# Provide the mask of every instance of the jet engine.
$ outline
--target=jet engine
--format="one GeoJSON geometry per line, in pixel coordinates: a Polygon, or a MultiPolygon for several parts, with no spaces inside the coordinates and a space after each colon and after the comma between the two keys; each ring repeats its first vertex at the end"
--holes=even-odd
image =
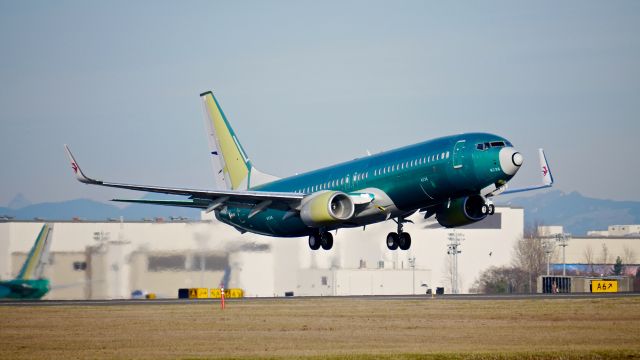
{"type": "Polygon", "coordinates": [[[473,195],[475,196],[464,197],[452,200],[448,207],[445,205],[436,212],[436,218],[439,224],[447,228],[462,226],[482,220],[487,216],[487,210],[485,200],[479,195],[473,195]]]}
{"type": "Polygon", "coordinates": [[[345,221],[353,217],[355,208],[352,200],[347,194],[337,191],[327,191],[311,195],[304,200],[300,213],[301,220],[308,226],[315,227],[345,221]]]}

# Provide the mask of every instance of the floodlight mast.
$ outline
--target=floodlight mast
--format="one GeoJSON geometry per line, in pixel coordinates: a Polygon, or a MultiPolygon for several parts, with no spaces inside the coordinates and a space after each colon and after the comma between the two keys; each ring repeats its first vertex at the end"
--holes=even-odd
{"type": "Polygon", "coordinates": [[[550,257],[554,250],[554,244],[547,238],[548,239],[544,239],[542,246],[544,251],[546,255],[547,264],[547,268],[546,275],[549,276],[550,274],[550,257]]]}
{"type": "Polygon", "coordinates": [[[408,258],[409,265],[411,266],[412,270],[412,292],[414,296],[415,294],[415,256],[408,258]]]}
{"type": "Polygon", "coordinates": [[[458,234],[455,230],[447,235],[450,242],[447,247],[448,251],[447,252],[448,255],[452,255],[452,265],[453,269],[452,274],[452,294],[459,294],[458,283],[458,266],[457,255],[461,253],[461,250],[458,249],[461,244],[461,240],[464,240],[464,234],[458,234]]]}
{"type": "Polygon", "coordinates": [[[562,249],[563,263],[563,276],[566,276],[566,263],[565,250],[567,245],[568,247],[568,242],[571,238],[571,234],[567,233],[560,233],[555,235],[556,242],[558,243],[558,246],[561,246],[563,250],[562,249]]]}

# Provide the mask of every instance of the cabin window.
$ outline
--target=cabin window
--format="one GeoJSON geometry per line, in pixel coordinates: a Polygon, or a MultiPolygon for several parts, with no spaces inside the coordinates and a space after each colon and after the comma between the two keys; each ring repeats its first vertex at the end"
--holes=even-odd
{"type": "Polygon", "coordinates": [[[446,153],[446,158],[448,159],[450,157],[450,153],[448,150],[446,153]]]}

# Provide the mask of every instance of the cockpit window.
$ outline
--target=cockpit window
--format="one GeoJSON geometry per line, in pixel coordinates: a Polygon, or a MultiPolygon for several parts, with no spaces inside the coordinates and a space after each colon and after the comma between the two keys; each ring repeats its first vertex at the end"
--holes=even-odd
{"type": "Polygon", "coordinates": [[[511,146],[510,144],[506,145],[504,141],[496,141],[492,142],[488,142],[476,144],[476,149],[482,151],[487,150],[493,147],[500,147],[511,146]]]}

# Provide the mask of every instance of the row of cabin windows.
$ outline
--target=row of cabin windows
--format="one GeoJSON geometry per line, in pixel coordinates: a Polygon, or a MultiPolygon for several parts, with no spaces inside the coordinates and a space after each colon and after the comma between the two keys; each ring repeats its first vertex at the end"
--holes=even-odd
{"type": "MultiPolygon", "coordinates": [[[[414,167],[420,165],[428,164],[433,162],[450,158],[450,151],[423,157],[409,161],[381,168],[374,170],[373,175],[377,176],[389,173],[414,167]]],[[[345,176],[345,177],[320,184],[300,189],[296,192],[303,193],[310,193],[322,190],[332,189],[337,186],[341,186],[349,183],[350,176],[345,176]]],[[[365,173],[353,175],[353,181],[358,181],[366,179],[369,177],[369,172],[365,172],[365,173]]]]}
{"type": "MultiPolygon", "coordinates": [[[[322,190],[330,189],[347,184],[349,184],[350,178],[348,175],[339,179],[332,180],[324,183],[311,186],[298,190],[297,192],[302,193],[310,193],[322,190]]],[[[366,172],[361,174],[357,174],[353,176],[353,181],[357,181],[368,178],[370,172],[366,172]]]]}
{"type": "Polygon", "coordinates": [[[411,168],[416,166],[428,164],[440,160],[449,159],[450,155],[449,151],[437,154],[426,156],[416,159],[398,164],[389,166],[374,170],[374,176],[382,175],[396,171],[411,168]]]}

